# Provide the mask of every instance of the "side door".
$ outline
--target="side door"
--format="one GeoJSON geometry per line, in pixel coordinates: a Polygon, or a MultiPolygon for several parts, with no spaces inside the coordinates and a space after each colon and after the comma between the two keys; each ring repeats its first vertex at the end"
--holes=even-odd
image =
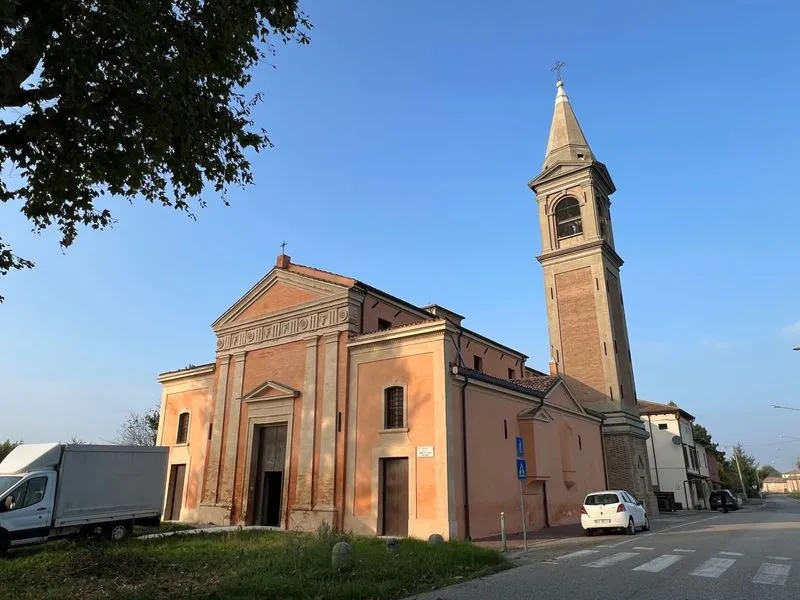
{"type": "Polygon", "coordinates": [[[629,513],[633,516],[635,526],[642,526],[644,522],[643,513],[641,510],[641,508],[631,494],[627,492],[623,492],[623,496],[629,513]]]}
{"type": "Polygon", "coordinates": [[[28,478],[15,488],[0,501],[0,520],[8,532],[12,546],[43,541],[48,537],[52,516],[55,482],[55,474],[43,474],[28,478]]]}

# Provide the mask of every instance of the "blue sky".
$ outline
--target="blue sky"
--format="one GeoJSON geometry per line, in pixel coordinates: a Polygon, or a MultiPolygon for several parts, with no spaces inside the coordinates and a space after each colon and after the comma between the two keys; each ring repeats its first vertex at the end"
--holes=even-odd
{"type": "Polygon", "coordinates": [[[0,436],[35,441],[65,440],[74,435],[92,441],[110,440],[127,411],[153,408],[160,399],[157,372],[213,360],[214,340],[209,324],[272,267],[284,239],[294,261],[348,274],[419,304],[435,302],[467,315],[466,325],[531,355],[529,365],[546,368],[548,348],[535,200],[526,184],[541,167],[556,87],[549,69],[557,57],[566,62],[565,86],[594,152],[608,166],[617,186],[612,209],[617,249],[626,261],[622,278],[639,398],[680,403],[723,444],[743,443],[762,461],[787,469],[800,451],[800,413],[770,409],[770,404],[800,405],[800,329],[800,199],[797,160],[800,39],[795,35],[800,9],[785,2],[557,3],[507,2],[501,10],[476,1],[388,2],[353,0],[332,5],[319,1],[303,3],[315,26],[310,47],[280,47],[274,64],[258,67],[253,88],[266,94],[255,120],[269,131],[276,148],[254,157],[255,186],[233,192],[227,209],[211,194],[196,223],[162,208],[112,201],[119,224],[107,232],[84,231],[69,252],[61,253],[55,234],[32,235],[14,206],[0,206],[3,237],[38,267],[0,280],[6,303],[0,306],[0,436]]]}

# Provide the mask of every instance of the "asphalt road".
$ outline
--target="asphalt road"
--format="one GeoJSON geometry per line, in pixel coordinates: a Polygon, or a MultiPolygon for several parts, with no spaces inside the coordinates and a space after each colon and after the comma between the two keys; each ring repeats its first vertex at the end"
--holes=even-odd
{"type": "Polygon", "coordinates": [[[777,497],[768,497],[766,504],[729,513],[700,512],[685,518],[666,517],[653,522],[653,531],[632,536],[617,535],[587,538],[585,543],[543,548],[516,557],[517,567],[499,574],[413,597],[419,600],[501,599],[574,600],[602,599],[647,600],[693,600],[800,599],[800,501],[777,497]]]}

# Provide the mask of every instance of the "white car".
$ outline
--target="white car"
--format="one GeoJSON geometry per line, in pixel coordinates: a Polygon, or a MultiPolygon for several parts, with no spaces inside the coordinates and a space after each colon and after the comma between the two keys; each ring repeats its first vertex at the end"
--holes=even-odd
{"type": "Polygon", "coordinates": [[[591,493],[586,496],[581,511],[581,525],[588,535],[592,535],[596,530],[617,529],[622,529],[629,535],[635,534],[637,527],[644,531],[649,530],[649,520],[643,505],[628,492],[621,490],[611,490],[591,493]]]}

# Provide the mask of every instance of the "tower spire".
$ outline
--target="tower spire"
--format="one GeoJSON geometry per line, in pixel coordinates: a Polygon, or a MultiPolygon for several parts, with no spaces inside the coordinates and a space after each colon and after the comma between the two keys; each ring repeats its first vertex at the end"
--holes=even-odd
{"type": "Polygon", "coordinates": [[[557,90],[555,105],[546,152],[543,170],[559,162],[568,161],[593,161],[594,157],[571,106],[569,99],[565,91],[562,80],[560,76],[556,84],[557,90]]]}

